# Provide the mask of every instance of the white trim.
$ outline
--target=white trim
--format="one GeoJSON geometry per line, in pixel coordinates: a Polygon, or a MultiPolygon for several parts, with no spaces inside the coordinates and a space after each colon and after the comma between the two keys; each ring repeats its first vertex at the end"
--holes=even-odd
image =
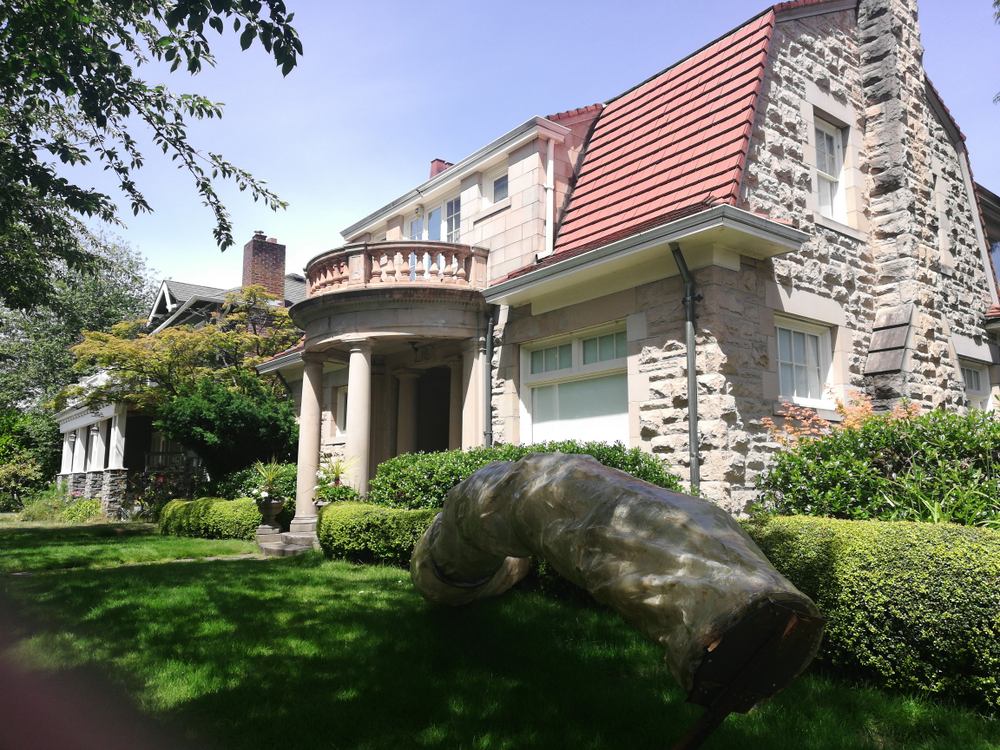
{"type": "Polygon", "coordinates": [[[995,407],[990,379],[990,371],[989,367],[979,362],[959,358],[959,374],[965,390],[965,394],[971,408],[987,411],[993,411],[995,407]],[[975,389],[969,387],[969,381],[966,377],[966,371],[977,374],[980,387],[975,389]]]}
{"type": "Polygon", "coordinates": [[[591,380],[616,375],[625,375],[626,399],[625,419],[629,419],[627,334],[625,321],[616,321],[598,326],[524,343],[519,348],[519,372],[518,394],[521,442],[533,442],[532,389],[565,383],[591,380]],[[622,333],[626,338],[626,352],[624,356],[587,365],[583,364],[583,341],[612,333],[622,333]],[[530,370],[532,352],[568,344],[572,346],[570,367],[534,374],[530,370]]]}
{"type": "Polygon", "coordinates": [[[799,405],[819,409],[834,409],[836,405],[826,395],[831,386],[832,360],[833,356],[831,330],[829,326],[805,321],[797,318],[774,314],[775,338],[775,354],[776,372],[780,399],[799,405]],[[782,391],[778,333],[779,329],[811,335],[818,338],[818,352],[819,386],[822,394],[820,398],[809,398],[792,395],[782,391]]]}
{"type": "Polygon", "coordinates": [[[483,204],[482,210],[486,210],[501,201],[509,199],[509,165],[505,163],[501,167],[493,169],[484,173],[482,186],[483,204]],[[506,176],[508,180],[508,190],[507,195],[499,199],[496,198],[495,191],[495,185],[496,181],[506,176]]]}
{"type": "Polygon", "coordinates": [[[542,117],[535,116],[446,170],[366,217],[344,229],[341,233],[345,240],[349,242],[358,235],[371,231],[396,214],[406,215],[417,205],[426,201],[438,202],[442,192],[455,190],[466,176],[482,170],[492,162],[514,151],[521,146],[538,138],[550,139],[561,143],[571,133],[570,129],[542,117]]]}

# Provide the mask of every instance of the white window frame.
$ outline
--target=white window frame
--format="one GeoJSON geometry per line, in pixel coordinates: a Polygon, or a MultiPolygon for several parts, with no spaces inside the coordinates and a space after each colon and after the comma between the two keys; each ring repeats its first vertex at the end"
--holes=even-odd
{"type": "Polygon", "coordinates": [[[832,361],[833,357],[831,327],[820,323],[806,321],[796,318],[775,315],[775,372],[778,382],[779,399],[804,407],[832,410],[837,406],[827,395],[831,388],[832,361]],[[784,392],[781,381],[781,361],[779,357],[778,328],[818,337],[819,361],[819,373],[821,397],[817,399],[797,396],[784,392]]]}
{"type": "Polygon", "coordinates": [[[846,138],[846,129],[833,123],[815,114],[814,121],[815,131],[831,136],[834,144],[835,175],[820,169],[819,160],[819,143],[814,131],[816,161],[814,165],[816,208],[817,212],[829,219],[847,225],[847,219],[844,171],[845,162],[844,145],[846,138]],[[823,181],[834,184],[834,191],[831,199],[830,214],[824,212],[820,197],[821,193],[821,185],[823,181]]]}
{"type": "Polygon", "coordinates": [[[612,375],[625,374],[627,383],[628,342],[626,337],[626,356],[587,365],[583,365],[583,341],[611,333],[626,333],[624,323],[620,322],[566,335],[533,341],[520,346],[520,382],[519,393],[522,443],[532,432],[532,389],[536,387],[586,380],[612,375]],[[572,343],[571,367],[532,374],[530,368],[532,352],[566,344],[572,343]]]}
{"type": "Polygon", "coordinates": [[[961,375],[969,408],[990,411],[994,409],[990,379],[989,367],[982,363],[963,359],[959,361],[961,375]],[[970,388],[969,382],[966,371],[977,373],[981,388],[977,389],[970,388]]]}
{"type": "Polygon", "coordinates": [[[442,239],[434,241],[447,241],[458,242],[461,234],[461,212],[462,208],[460,203],[458,234],[455,240],[448,240],[447,215],[448,205],[457,200],[461,202],[461,193],[455,193],[442,200],[422,209],[419,216],[414,216],[406,222],[406,235],[409,240],[416,241],[430,241],[430,231],[429,218],[434,211],[440,211],[440,231],[439,235],[442,239]],[[420,222],[421,231],[419,237],[414,237],[413,226],[416,222],[420,222]]]}
{"type": "Polygon", "coordinates": [[[483,180],[483,194],[486,200],[487,205],[492,205],[500,201],[506,200],[510,197],[509,188],[509,179],[508,168],[506,165],[501,168],[493,170],[485,174],[483,180]],[[499,199],[496,198],[495,191],[495,182],[506,176],[508,180],[507,195],[499,199]]]}

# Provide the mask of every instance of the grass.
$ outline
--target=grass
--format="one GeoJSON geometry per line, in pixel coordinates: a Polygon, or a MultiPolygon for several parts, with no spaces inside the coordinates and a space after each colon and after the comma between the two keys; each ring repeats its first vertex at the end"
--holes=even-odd
{"type": "MultiPolygon", "coordinates": [[[[290,560],[236,560],[67,571],[31,577],[0,577],[0,588],[41,626],[16,626],[14,654],[28,664],[58,673],[96,667],[130,694],[141,709],[206,744],[230,748],[312,747],[335,748],[665,748],[698,716],[701,710],[687,705],[662,663],[662,654],[611,613],[521,590],[469,608],[443,609],[427,605],[412,588],[405,570],[355,566],[309,556],[290,560]]],[[[745,716],[732,716],[705,746],[707,750],[762,748],[988,749],[1000,747],[1000,725],[969,711],[855,686],[810,673],[774,700],[745,716]]]]}
{"type": "Polygon", "coordinates": [[[256,553],[256,546],[251,542],[236,540],[213,540],[160,536],[152,524],[94,524],[82,526],[71,526],[52,524],[2,523],[0,527],[0,575],[18,572],[37,572],[69,568],[99,568],[130,564],[140,564],[172,560],[256,553]]]}

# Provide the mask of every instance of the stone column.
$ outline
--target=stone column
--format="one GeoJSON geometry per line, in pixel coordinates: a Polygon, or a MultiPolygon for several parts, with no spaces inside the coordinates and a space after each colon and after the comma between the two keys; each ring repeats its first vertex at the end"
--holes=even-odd
{"type": "Polygon", "coordinates": [[[481,426],[483,406],[481,399],[482,387],[482,369],[485,357],[485,340],[478,337],[468,341],[463,349],[462,372],[462,390],[463,394],[462,411],[462,448],[476,447],[483,444],[483,436],[481,426]]]}
{"type": "Polygon", "coordinates": [[[370,448],[371,384],[371,344],[369,340],[363,339],[350,344],[347,402],[347,436],[345,453],[348,464],[348,482],[362,495],[367,493],[369,473],[370,448]]]}
{"type": "Polygon", "coordinates": [[[114,414],[112,418],[111,435],[111,448],[109,458],[108,468],[114,470],[124,469],[124,456],[127,418],[127,405],[123,403],[116,404],[114,414]]]}
{"type": "Polygon", "coordinates": [[[461,359],[448,363],[450,368],[449,407],[449,448],[457,449],[462,447],[463,387],[463,364],[461,359]]]}
{"type": "Polygon", "coordinates": [[[410,370],[401,370],[394,373],[399,383],[397,410],[397,432],[396,451],[397,455],[414,452],[417,444],[417,382],[420,375],[420,371],[410,370]]]}
{"type": "Polygon", "coordinates": [[[317,512],[314,500],[319,462],[321,431],[321,405],[323,360],[307,353],[304,357],[304,370],[300,409],[296,488],[296,504],[295,515],[290,525],[290,531],[297,533],[315,533],[317,521],[317,512]]]}

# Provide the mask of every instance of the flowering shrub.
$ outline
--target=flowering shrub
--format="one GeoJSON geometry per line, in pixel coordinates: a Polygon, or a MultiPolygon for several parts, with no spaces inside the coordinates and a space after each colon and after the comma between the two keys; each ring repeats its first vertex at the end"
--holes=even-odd
{"type": "Polygon", "coordinates": [[[989,413],[974,410],[966,415],[936,411],[920,414],[913,405],[904,404],[887,413],[875,413],[867,400],[858,399],[849,407],[842,407],[843,423],[822,428],[814,422],[782,427],[775,438],[783,446],[770,470],[760,482],[762,508],[782,514],[802,514],[843,518],[945,522],[1000,528],[1000,421],[989,413]]]}

